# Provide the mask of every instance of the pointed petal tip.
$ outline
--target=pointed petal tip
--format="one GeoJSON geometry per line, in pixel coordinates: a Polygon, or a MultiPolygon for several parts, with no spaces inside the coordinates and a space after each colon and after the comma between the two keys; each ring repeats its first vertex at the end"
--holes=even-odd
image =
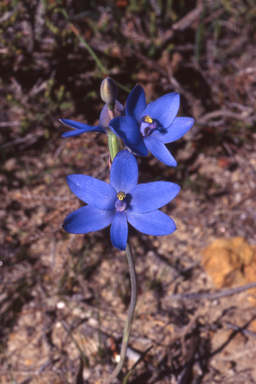
{"type": "Polygon", "coordinates": [[[148,154],[148,150],[143,141],[143,140],[137,145],[135,145],[124,142],[125,146],[130,150],[132,154],[138,156],[142,157],[146,157],[148,154]]]}
{"type": "Polygon", "coordinates": [[[163,143],[163,142],[156,137],[152,135],[144,138],[144,142],[150,152],[160,161],[168,166],[172,166],[174,167],[178,166],[176,161],[167,148],[163,143]]]}
{"type": "Polygon", "coordinates": [[[172,234],[176,230],[176,226],[172,218],[167,215],[161,211],[155,210],[150,212],[144,213],[136,213],[128,212],[127,217],[128,215],[128,222],[135,228],[139,231],[146,234],[156,236],[162,236],[172,234]]]}
{"type": "Polygon", "coordinates": [[[69,134],[69,133],[74,131],[68,131],[70,132],[66,132],[61,135],[61,137],[65,138],[67,137],[71,137],[73,136],[69,134]]]}
{"type": "Polygon", "coordinates": [[[128,96],[126,103],[125,112],[126,110],[126,116],[130,116],[134,118],[139,124],[141,119],[144,109],[145,111],[146,105],[146,100],[145,93],[143,87],[138,84],[132,89],[132,90],[128,96]]]}
{"type": "Polygon", "coordinates": [[[112,244],[114,247],[121,251],[125,251],[126,247],[116,245],[112,244]]]}
{"type": "Polygon", "coordinates": [[[144,91],[143,87],[139,84],[136,84],[132,91],[136,89],[139,89],[144,92],[144,91]]]}
{"type": "Polygon", "coordinates": [[[70,126],[69,123],[72,123],[70,124],[75,123],[76,123],[78,122],[68,119],[59,119],[60,122],[66,125],[70,126]]]}
{"type": "Polygon", "coordinates": [[[180,190],[180,186],[176,184],[171,182],[161,181],[156,181],[150,183],[140,184],[136,185],[130,192],[132,197],[131,203],[127,209],[127,211],[137,213],[145,213],[153,211],[162,207],[167,204],[176,197],[180,190]]]}

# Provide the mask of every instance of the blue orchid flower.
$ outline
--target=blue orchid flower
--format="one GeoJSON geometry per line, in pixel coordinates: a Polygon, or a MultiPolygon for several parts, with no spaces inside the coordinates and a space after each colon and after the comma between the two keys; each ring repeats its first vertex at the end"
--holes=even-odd
{"type": "Polygon", "coordinates": [[[73,174],[67,177],[68,184],[72,192],[80,199],[88,204],[69,214],[64,221],[63,226],[64,230],[70,233],[79,234],[85,234],[92,231],[97,231],[103,229],[111,224],[110,234],[112,245],[120,250],[125,250],[128,237],[128,222],[134,227],[141,232],[150,235],[167,235],[173,233],[176,229],[174,221],[164,213],[158,210],[170,201],[178,194],[180,187],[175,184],[170,182],[160,181],[137,185],[138,177],[138,167],[136,159],[128,150],[123,150],[117,154],[113,161],[110,172],[110,184],[86,175],[73,174]]]}
{"type": "Polygon", "coordinates": [[[126,146],[135,154],[141,156],[147,156],[148,150],[159,160],[165,164],[171,166],[176,166],[177,163],[164,144],[172,142],[180,138],[191,128],[194,123],[194,119],[187,117],[176,117],[180,103],[180,98],[178,93],[171,93],[163,96],[155,101],[146,106],[146,102],[145,93],[143,89],[140,85],[136,85],[129,95],[126,104],[125,112],[126,116],[116,117],[110,122],[109,126],[115,134],[121,138],[126,146]]]}
{"type": "MultiPolygon", "coordinates": [[[[67,119],[59,119],[59,121],[66,125],[71,127],[75,129],[74,130],[66,132],[62,134],[62,137],[70,137],[77,136],[83,133],[91,131],[92,132],[97,132],[107,134],[108,125],[111,120],[107,104],[106,103],[102,109],[99,120],[99,125],[95,126],[91,126],[86,124],[71,120],[67,119]]],[[[123,105],[118,101],[116,99],[114,112],[115,116],[124,116],[125,113],[123,105]]]]}

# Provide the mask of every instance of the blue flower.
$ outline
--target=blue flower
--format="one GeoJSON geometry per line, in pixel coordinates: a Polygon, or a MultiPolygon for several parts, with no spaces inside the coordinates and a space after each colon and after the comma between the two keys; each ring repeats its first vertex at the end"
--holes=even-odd
{"type": "MultiPolygon", "coordinates": [[[[101,112],[99,120],[99,125],[95,126],[92,126],[71,120],[65,119],[59,119],[62,123],[75,129],[76,130],[69,131],[62,134],[62,137],[68,137],[77,136],[83,133],[91,131],[93,132],[97,132],[107,134],[107,130],[109,123],[111,119],[107,105],[108,104],[105,104],[101,112]]],[[[115,105],[115,111],[114,109],[115,116],[123,116],[124,114],[124,108],[120,102],[116,100],[115,105]]]]}
{"type": "Polygon", "coordinates": [[[123,117],[116,117],[110,122],[109,126],[115,134],[121,138],[126,146],[135,154],[141,156],[146,156],[149,150],[156,158],[165,164],[171,166],[176,166],[177,163],[164,144],[172,142],[180,138],[191,128],[194,123],[194,119],[186,117],[176,117],[179,108],[180,100],[179,94],[175,93],[171,93],[163,96],[155,101],[146,106],[145,92],[141,86],[137,85],[131,92],[128,97],[125,110],[127,115],[123,117]]]}
{"type": "Polygon", "coordinates": [[[128,150],[123,150],[117,154],[113,161],[110,172],[110,184],[86,175],[79,175],[75,174],[67,177],[68,184],[72,192],[80,199],[88,204],[69,214],[64,221],[63,227],[68,233],[85,234],[92,231],[97,231],[106,227],[111,224],[110,234],[112,243],[117,249],[124,250],[126,247],[128,236],[128,222],[134,227],[141,232],[150,235],[165,235],[170,234],[176,230],[175,222],[164,213],[158,210],[174,198],[180,190],[179,186],[170,182],[160,181],[137,185],[138,177],[138,167],[136,159],[128,150]]]}

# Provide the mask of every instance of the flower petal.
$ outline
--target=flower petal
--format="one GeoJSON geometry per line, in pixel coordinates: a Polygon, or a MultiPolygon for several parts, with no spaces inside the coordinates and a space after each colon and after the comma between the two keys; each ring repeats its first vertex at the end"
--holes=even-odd
{"type": "Polygon", "coordinates": [[[180,103],[180,97],[178,93],[171,93],[161,97],[155,101],[150,103],[144,111],[142,117],[146,115],[148,115],[153,119],[157,121],[164,128],[168,128],[172,123],[178,111],[180,103]]]}
{"type": "Polygon", "coordinates": [[[129,143],[133,144],[137,144],[141,141],[141,137],[140,128],[138,122],[133,118],[129,116],[124,116],[126,117],[117,117],[111,120],[109,127],[113,132],[123,140],[129,143]]]}
{"type": "MultiPolygon", "coordinates": [[[[107,128],[112,118],[111,118],[109,114],[109,110],[107,104],[105,104],[100,114],[99,121],[100,126],[103,127],[107,128]]],[[[125,116],[125,111],[123,106],[120,102],[116,100],[115,105],[114,114],[116,117],[119,116],[125,116]]]]}
{"type": "Polygon", "coordinates": [[[79,135],[89,131],[94,132],[107,133],[102,129],[94,129],[96,127],[92,127],[90,128],[94,128],[92,129],[78,129],[71,131],[66,132],[62,134],[62,137],[72,137],[79,136],[79,135]]]}
{"type": "Polygon", "coordinates": [[[143,184],[139,184],[134,187],[130,192],[131,196],[131,201],[127,209],[132,212],[143,213],[152,211],[162,207],[173,199],[178,193],[180,189],[179,185],[169,182],[161,181],[143,184]]]}
{"type": "Polygon", "coordinates": [[[163,235],[167,235],[172,233],[176,230],[176,226],[173,220],[168,216],[164,213],[156,209],[155,211],[144,213],[127,212],[128,222],[134,227],[141,232],[150,235],[158,236],[163,235]]]}
{"type": "Polygon", "coordinates": [[[157,138],[164,143],[169,143],[179,139],[189,131],[189,130],[193,125],[195,121],[193,118],[185,117],[176,117],[173,122],[167,129],[158,130],[152,131],[152,135],[157,138]]]}
{"type": "Polygon", "coordinates": [[[148,154],[148,150],[146,146],[145,145],[143,140],[140,140],[142,141],[138,144],[131,144],[124,141],[125,146],[131,150],[133,154],[137,155],[138,156],[147,156],[148,154]]]}
{"type": "Polygon", "coordinates": [[[137,184],[138,180],[138,165],[135,157],[127,150],[123,150],[118,153],[115,157],[112,164],[110,172],[110,183],[117,193],[122,191],[127,193],[137,184]]]}
{"type": "Polygon", "coordinates": [[[127,242],[128,236],[128,227],[126,214],[123,210],[123,212],[116,212],[111,226],[110,233],[111,241],[114,247],[118,248],[120,251],[125,250],[127,242]]]}
{"type": "Polygon", "coordinates": [[[111,211],[101,210],[95,208],[89,205],[87,205],[78,209],[71,213],[66,217],[62,226],[64,230],[70,233],[79,234],[85,234],[92,231],[97,231],[102,229],[106,227],[111,224],[115,215],[115,211],[111,211]]]}
{"type": "Polygon", "coordinates": [[[59,119],[59,121],[66,125],[71,127],[75,129],[75,131],[71,131],[63,133],[62,136],[63,137],[77,136],[81,134],[82,133],[90,131],[97,132],[106,133],[106,131],[99,125],[93,127],[82,123],[66,119],[59,119]]]}
{"type": "Polygon", "coordinates": [[[177,164],[176,160],[174,158],[170,153],[166,147],[159,139],[152,135],[151,135],[144,138],[144,142],[147,147],[152,154],[160,161],[165,164],[169,166],[176,166],[177,164]]]}
{"type": "Polygon", "coordinates": [[[90,176],[77,174],[72,174],[74,175],[67,176],[67,182],[72,192],[80,199],[96,208],[106,210],[115,210],[115,203],[117,198],[115,190],[110,185],[103,181],[94,178],[90,176]]]}
{"type": "Polygon", "coordinates": [[[141,118],[144,110],[145,110],[146,106],[146,102],[145,93],[143,89],[140,85],[136,85],[130,93],[127,99],[125,110],[126,110],[126,115],[129,116],[133,117],[135,119],[140,123],[141,118]]]}

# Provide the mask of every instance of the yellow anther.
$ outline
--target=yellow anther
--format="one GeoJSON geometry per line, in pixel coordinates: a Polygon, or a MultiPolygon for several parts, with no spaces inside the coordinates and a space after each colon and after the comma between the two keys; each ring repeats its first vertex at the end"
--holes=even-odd
{"type": "Polygon", "coordinates": [[[150,116],[146,115],[143,117],[143,121],[150,124],[153,123],[153,120],[150,116]]]}
{"type": "Polygon", "coordinates": [[[124,192],[120,192],[117,194],[117,198],[121,201],[126,197],[126,194],[124,192]]]}

